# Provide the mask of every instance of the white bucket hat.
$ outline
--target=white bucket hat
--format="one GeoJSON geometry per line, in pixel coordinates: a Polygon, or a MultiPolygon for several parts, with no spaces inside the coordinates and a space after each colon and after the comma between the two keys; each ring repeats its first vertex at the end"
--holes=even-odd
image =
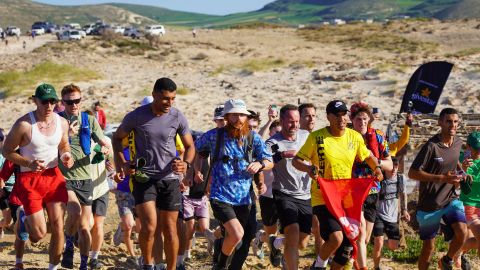
{"type": "Polygon", "coordinates": [[[225,102],[224,107],[223,116],[230,113],[235,113],[247,115],[250,115],[250,112],[247,111],[245,102],[242,100],[238,99],[234,100],[235,99],[229,99],[229,100],[225,102]]]}

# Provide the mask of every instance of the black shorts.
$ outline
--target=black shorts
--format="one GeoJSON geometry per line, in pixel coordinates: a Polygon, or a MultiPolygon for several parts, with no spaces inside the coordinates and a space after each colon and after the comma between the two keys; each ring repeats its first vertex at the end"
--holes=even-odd
{"type": "Polygon", "coordinates": [[[288,195],[281,192],[275,190],[273,193],[274,198],[281,225],[281,227],[285,229],[289,225],[297,223],[299,226],[299,230],[304,233],[309,234],[311,233],[312,221],[312,213],[311,200],[302,200],[294,198],[288,195]]]}
{"type": "Polygon", "coordinates": [[[9,201],[8,199],[10,195],[10,192],[5,189],[7,188],[3,188],[4,196],[3,195],[0,199],[0,210],[4,210],[8,208],[9,208],[9,201]]]}
{"type": "Polygon", "coordinates": [[[106,193],[93,201],[92,206],[92,212],[93,214],[98,216],[102,216],[106,217],[107,213],[109,198],[109,192],[106,193]]]}
{"type": "Polygon", "coordinates": [[[279,218],[277,210],[275,203],[275,199],[267,197],[263,196],[259,196],[259,201],[263,225],[268,226],[272,226],[276,224],[279,219],[279,218]]]}
{"type": "Polygon", "coordinates": [[[221,224],[223,224],[233,219],[238,219],[243,228],[247,224],[249,217],[251,205],[240,205],[236,206],[216,200],[211,200],[210,203],[214,216],[221,224]]]}
{"type": "Polygon", "coordinates": [[[400,240],[400,235],[399,224],[397,223],[393,223],[382,220],[382,218],[378,216],[377,216],[374,224],[373,231],[373,236],[375,237],[384,236],[384,232],[390,240],[400,240]]]}
{"type": "Polygon", "coordinates": [[[9,203],[9,207],[11,212],[11,216],[14,224],[15,222],[16,224],[17,218],[17,210],[20,206],[21,205],[17,205],[15,204],[9,203]]]}
{"type": "Polygon", "coordinates": [[[365,220],[369,222],[374,223],[377,215],[377,211],[376,207],[378,199],[378,194],[371,194],[369,195],[368,195],[364,202],[362,207],[364,215],[365,220]]]}
{"type": "MultiPolygon", "coordinates": [[[[321,236],[326,242],[329,238],[329,235],[333,233],[338,231],[342,231],[342,227],[338,221],[330,212],[325,205],[313,206],[313,212],[317,217],[319,221],[320,225],[320,230],[321,236]]],[[[333,260],[337,263],[342,266],[346,265],[350,258],[353,248],[350,242],[343,232],[343,240],[339,248],[335,252],[333,260]]]]}
{"type": "Polygon", "coordinates": [[[141,204],[150,201],[156,201],[156,206],[159,210],[170,211],[179,211],[182,206],[182,195],[180,191],[180,184],[178,179],[161,180],[150,178],[150,180],[144,183],[140,183],[136,181],[132,181],[133,183],[133,189],[132,193],[134,197],[135,201],[135,205],[141,204]]]}
{"type": "Polygon", "coordinates": [[[93,186],[91,178],[86,180],[66,180],[66,187],[68,191],[73,191],[79,201],[80,205],[85,206],[90,206],[92,205],[93,193],[93,186]]]}

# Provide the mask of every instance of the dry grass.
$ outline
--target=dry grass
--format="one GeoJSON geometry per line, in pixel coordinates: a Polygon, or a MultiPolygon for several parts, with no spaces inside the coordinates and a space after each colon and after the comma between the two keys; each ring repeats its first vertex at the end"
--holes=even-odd
{"type": "Polygon", "coordinates": [[[26,71],[8,71],[0,73],[0,89],[4,96],[9,96],[23,94],[27,91],[30,93],[35,86],[43,82],[52,84],[59,89],[63,83],[74,81],[77,82],[99,79],[101,76],[92,70],[84,69],[69,65],[63,64],[59,64],[49,61],[41,63],[26,71]]]}

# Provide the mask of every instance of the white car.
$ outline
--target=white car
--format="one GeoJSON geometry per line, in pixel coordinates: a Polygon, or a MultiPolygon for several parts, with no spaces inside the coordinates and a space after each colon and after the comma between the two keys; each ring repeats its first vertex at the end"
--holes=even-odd
{"type": "Polygon", "coordinates": [[[112,29],[114,32],[115,33],[117,33],[123,35],[125,31],[125,28],[121,26],[113,26],[112,29]]]}
{"type": "Polygon", "coordinates": [[[81,35],[80,31],[76,30],[71,30],[69,31],[70,33],[70,40],[81,40],[82,38],[82,33],[81,35]]]}
{"type": "Polygon", "coordinates": [[[8,26],[6,29],[6,34],[10,36],[20,36],[21,34],[20,28],[19,28],[15,26],[8,26]]]}
{"type": "Polygon", "coordinates": [[[45,34],[45,30],[44,28],[39,26],[36,26],[32,28],[31,31],[35,33],[35,35],[43,35],[45,34]]]}
{"type": "Polygon", "coordinates": [[[61,32],[63,33],[58,33],[58,39],[64,41],[77,40],[81,40],[81,35],[79,31],[77,30],[68,30],[66,31],[61,32]]]}
{"type": "Polygon", "coordinates": [[[165,35],[165,29],[163,25],[149,25],[145,27],[145,34],[155,35],[159,35],[161,36],[165,35]]]}
{"type": "Polygon", "coordinates": [[[84,25],[83,30],[87,35],[91,35],[93,31],[95,28],[95,24],[86,24],[88,25],[84,25]]]}

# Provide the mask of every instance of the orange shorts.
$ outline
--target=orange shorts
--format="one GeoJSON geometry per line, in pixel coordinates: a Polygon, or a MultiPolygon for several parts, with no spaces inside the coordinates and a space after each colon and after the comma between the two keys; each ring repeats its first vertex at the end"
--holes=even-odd
{"type": "Polygon", "coordinates": [[[14,196],[16,196],[23,206],[27,216],[42,210],[44,205],[54,202],[60,202],[67,203],[68,197],[65,180],[58,167],[44,170],[42,173],[28,172],[20,172],[16,181],[19,184],[14,187],[14,196]]]}
{"type": "Polygon", "coordinates": [[[467,222],[467,225],[469,225],[474,221],[478,219],[480,219],[480,208],[477,207],[464,205],[465,214],[467,222]]]}

